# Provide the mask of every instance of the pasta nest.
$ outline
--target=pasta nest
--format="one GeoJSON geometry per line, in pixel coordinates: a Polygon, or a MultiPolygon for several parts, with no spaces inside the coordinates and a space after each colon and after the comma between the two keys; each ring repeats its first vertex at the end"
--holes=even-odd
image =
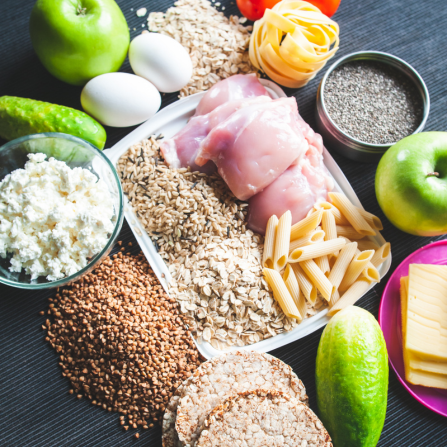
{"type": "Polygon", "coordinates": [[[315,6],[305,1],[283,0],[275,5],[272,9],[266,9],[263,18],[255,22],[250,41],[249,52],[251,63],[258,69],[266,73],[273,80],[284,87],[298,88],[307,84],[336,52],[339,47],[339,25],[325,15],[315,6]]]}

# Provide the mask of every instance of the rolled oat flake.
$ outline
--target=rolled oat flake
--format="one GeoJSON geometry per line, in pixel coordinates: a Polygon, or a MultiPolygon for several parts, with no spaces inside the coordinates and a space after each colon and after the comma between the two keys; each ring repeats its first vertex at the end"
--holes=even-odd
{"type": "Polygon", "coordinates": [[[421,123],[423,114],[423,108],[422,99],[416,87],[410,79],[395,68],[383,63],[367,61],[345,63],[333,71],[327,79],[324,91],[324,100],[329,116],[340,129],[352,137],[369,144],[392,144],[413,133],[421,123]]]}

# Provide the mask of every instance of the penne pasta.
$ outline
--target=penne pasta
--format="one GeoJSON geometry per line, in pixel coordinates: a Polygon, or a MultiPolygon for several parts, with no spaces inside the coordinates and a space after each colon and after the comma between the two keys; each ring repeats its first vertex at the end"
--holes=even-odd
{"type": "Polygon", "coordinates": [[[301,262],[307,260],[313,259],[318,257],[331,254],[339,250],[346,244],[345,239],[339,238],[336,239],[322,242],[297,248],[289,254],[289,263],[301,262]]]}
{"type": "Polygon", "coordinates": [[[370,226],[359,212],[357,207],[353,205],[350,201],[344,194],[331,192],[330,191],[329,196],[334,205],[339,209],[344,216],[354,228],[357,232],[366,236],[370,235],[374,236],[376,234],[374,229],[370,226]]]}
{"type": "Polygon", "coordinates": [[[290,242],[289,249],[289,253],[293,251],[293,250],[302,246],[309,245],[320,242],[324,241],[325,234],[323,230],[317,228],[304,236],[301,237],[290,242]]]}
{"type": "Polygon", "coordinates": [[[367,239],[357,240],[358,244],[358,248],[360,251],[371,250],[371,249],[377,251],[380,247],[376,242],[369,239],[367,239]]]}
{"type": "Polygon", "coordinates": [[[281,271],[286,265],[289,253],[290,236],[291,228],[292,216],[290,211],[286,211],[280,218],[278,222],[276,234],[273,261],[274,259],[273,265],[276,270],[281,271]]]}
{"type": "Polygon", "coordinates": [[[324,202],[317,202],[314,206],[315,210],[321,209],[329,211],[334,215],[335,221],[337,225],[348,225],[349,223],[348,221],[336,207],[332,204],[326,201],[322,201],[324,202]]]}
{"type": "Polygon", "coordinates": [[[299,264],[295,263],[296,264],[289,264],[294,272],[298,282],[300,289],[308,302],[312,305],[314,305],[316,301],[317,296],[317,292],[316,288],[310,280],[302,269],[299,264]]]}
{"type": "Polygon", "coordinates": [[[387,242],[381,246],[374,254],[371,260],[371,264],[375,267],[377,267],[381,265],[386,259],[390,254],[391,248],[390,249],[390,244],[391,243],[387,242]]]}
{"type": "Polygon", "coordinates": [[[350,240],[359,240],[364,238],[365,236],[359,233],[351,226],[338,226],[337,224],[336,229],[338,237],[344,237],[350,240]]]}
{"type": "Polygon", "coordinates": [[[329,260],[327,255],[326,255],[314,259],[314,260],[316,264],[325,275],[328,276],[330,269],[329,260]]]}
{"type": "Polygon", "coordinates": [[[269,268],[274,268],[274,255],[275,243],[278,221],[277,215],[272,215],[268,221],[265,236],[264,248],[263,255],[262,266],[269,268]]]}
{"type": "Polygon", "coordinates": [[[295,318],[301,321],[302,317],[298,310],[296,305],[286,286],[286,285],[280,274],[276,270],[265,268],[262,270],[266,280],[272,289],[274,297],[278,302],[285,315],[291,318],[295,318]]]}
{"type": "Polygon", "coordinates": [[[364,278],[360,278],[352,284],[349,288],[340,298],[329,310],[327,315],[332,316],[341,310],[350,305],[354,305],[364,294],[369,288],[371,284],[368,279],[364,278]]]}
{"type": "Polygon", "coordinates": [[[355,255],[350,264],[342,281],[339,286],[339,290],[342,291],[347,290],[358,278],[362,272],[368,264],[374,254],[374,250],[368,250],[355,254],[355,255]]]}
{"type": "Polygon", "coordinates": [[[328,278],[331,283],[335,288],[337,291],[339,287],[354,256],[355,256],[357,248],[357,242],[352,242],[345,245],[341,250],[333,267],[332,268],[328,278]]]}
{"type": "Polygon", "coordinates": [[[383,225],[380,219],[380,218],[369,212],[361,208],[357,207],[358,210],[362,216],[371,227],[375,230],[379,231],[383,230],[383,225]]]}
{"type": "Polygon", "coordinates": [[[289,263],[286,267],[283,277],[284,282],[302,318],[297,322],[301,322],[304,317],[305,317],[307,310],[306,300],[303,294],[301,294],[298,282],[296,277],[289,263]]]}
{"type": "Polygon", "coordinates": [[[290,241],[297,239],[305,235],[316,228],[320,223],[322,218],[323,210],[317,210],[317,212],[311,214],[307,217],[299,222],[295,224],[291,227],[290,237],[290,241]]]}
{"type": "Polygon", "coordinates": [[[329,302],[329,308],[333,307],[338,300],[340,299],[340,295],[338,289],[332,293],[331,298],[329,302]]]}
{"type": "Polygon", "coordinates": [[[363,276],[372,282],[380,282],[380,275],[376,267],[369,262],[365,268],[362,272],[363,276]]]}
{"type": "Polygon", "coordinates": [[[313,260],[309,259],[304,261],[300,263],[300,265],[311,281],[316,287],[324,298],[329,301],[332,294],[335,289],[331,283],[328,279],[313,260]]]}
{"type": "Polygon", "coordinates": [[[330,211],[326,210],[323,213],[323,215],[321,225],[324,232],[325,233],[324,240],[330,240],[335,239],[338,237],[336,225],[334,216],[330,211]]]}

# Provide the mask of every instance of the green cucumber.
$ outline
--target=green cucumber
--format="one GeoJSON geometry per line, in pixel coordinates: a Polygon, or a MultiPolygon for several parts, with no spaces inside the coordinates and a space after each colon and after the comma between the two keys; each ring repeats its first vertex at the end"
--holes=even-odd
{"type": "Polygon", "coordinates": [[[333,441],[334,447],[375,447],[378,443],[385,419],[387,404],[388,374],[388,355],[382,331],[374,317],[366,310],[353,306],[349,306],[334,316],[324,330],[319,343],[316,362],[316,381],[317,401],[321,419],[333,441]]]}
{"type": "Polygon", "coordinates": [[[16,138],[35,133],[54,132],[58,132],[70,134],[81,138],[91,143],[99,149],[103,149],[106,141],[106,133],[103,127],[99,123],[84,112],[67,107],[30,99],[7,96],[2,96],[0,99],[0,137],[7,140],[12,140],[16,138]]]}

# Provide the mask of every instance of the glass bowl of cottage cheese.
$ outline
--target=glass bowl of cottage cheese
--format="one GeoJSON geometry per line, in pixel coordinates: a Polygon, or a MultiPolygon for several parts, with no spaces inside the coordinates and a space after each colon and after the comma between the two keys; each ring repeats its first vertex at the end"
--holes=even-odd
{"type": "Polygon", "coordinates": [[[123,223],[123,195],[118,175],[114,167],[102,152],[82,139],[61,133],[43,133],[26,136],[9,142],[0,148],[0,282],[17,288],[38,289],[62,286],[76,280],[90,271],[109,253],[117,239],[123,223]]]}

